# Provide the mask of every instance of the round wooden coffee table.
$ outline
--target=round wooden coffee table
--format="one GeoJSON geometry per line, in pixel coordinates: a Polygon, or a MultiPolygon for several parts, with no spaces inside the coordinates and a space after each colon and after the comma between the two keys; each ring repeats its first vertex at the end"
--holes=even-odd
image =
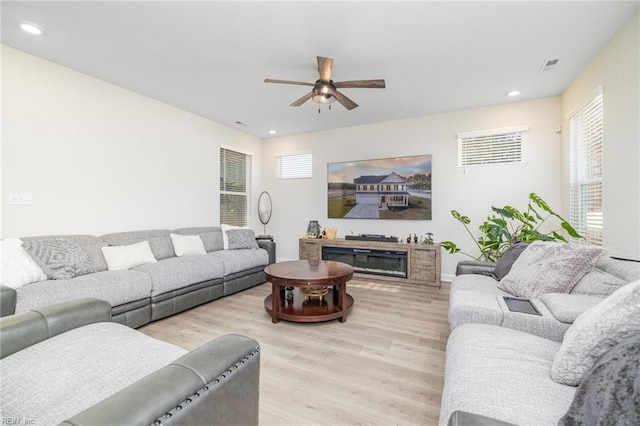
{"type": "Polygon", "coordinates": [[[277,323],[280,319],[296,322],[317,322],[337,319],[345,323],[348,311],[352,308],[354,301],[350,295],[346,293],[346,284],[353,276],[354,269],[349,265],[340,262],[330,261],[299,260],[283,262],[269,265],[265,268],[266,277],[272,284],[272,294],[266,297],[264,303],[266,311],[272,316],[272,322],[277,323]]]}

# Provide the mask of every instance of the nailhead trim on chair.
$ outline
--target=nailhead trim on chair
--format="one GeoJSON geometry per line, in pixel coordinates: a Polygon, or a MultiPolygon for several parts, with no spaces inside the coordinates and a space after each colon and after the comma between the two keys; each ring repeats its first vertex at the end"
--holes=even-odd
{"type": "Polygon", "coordinates": [[[161,426],[163,421],[169,419],[176,413],[182,410],[184,406],[192,402],[200,396],[200,394],[206,392],[210,389],[220,384],[222,380],[228,378],[233,372],[237,370],[239,366],[244,364],[251,358],[258,354],[260,349],[257,346],[253,351],[235,364],[229,369],[204,386],[198,391],[186,399],[169,412],[168,412],[163,416],[155,421],[152,425],[155,426],[161,426]]]}

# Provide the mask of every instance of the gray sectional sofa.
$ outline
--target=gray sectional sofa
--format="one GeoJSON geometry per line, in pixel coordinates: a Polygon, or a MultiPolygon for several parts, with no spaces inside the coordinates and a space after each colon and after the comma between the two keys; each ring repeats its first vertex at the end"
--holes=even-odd
{"type": "Polygon", "coordinates": [[[619,360],[628,349],[617,349],[635,339],[635,348],[640,346],[640,262],[614,259],[605,256],[597,260],[569,294],[545,294],[532,301],[542,315],[512,312],[506,305],[502,296],[512,296],[498,288],[496,280],[488,275],[496,265],[474,262],[461,262],[450,289],[449,321],[452,330],[446,347],[445,382],[441,403],[440,426],[485,425],[530,425],[534,426],[583,424],[578,419],[590,418],[592,424],[638,424],[640,409],[640,349],[633,360],[617,364],[610,359],[619,360]]]}
{"type": "Polygon", "coordinates": [[[96,272],[67,279],[37,281],[15,289],[0,285],[0,316],[20,313],[44,306],[85,298],[95,298],[105,300],[112,306],[113,321],[135,328],[193,307],[265,282],[264,267],[275,262],[275,243],[271,241],[257,241],[260,248],[229,250],[223,248],[223,233],[221,227],[194,227],[172,230],[146,230],[106,234],[101,236],[85,235],[64,235],[22,238],[23,242],[62,239],[74,242],[88,253],[96,272]],[[128,270],[108,270],[101,247],[114,246],[126,246],[147,240],[157,262],[140,265],[128,270]],[[201,237],[207,255],[194,255],[176,256],[170,234],[195,235],[201,237]]]}
{"type": "Polygon", "coordinates": [[[176,346],[154,339],[121,324],[111,322],[111,306],[105,301],[94,299],[81,299],[0,318],[0,363],[2,418],[5,424],[60,425],[238,425],[258,426],[260,355],[258,343],[252,339],[237,335],[222,336],[190,352],[176,346]]]}
{"type": "Polygon", "coordinates": [[[594,306],[623,285],[640,279],[640,263],[604,256],[596,260],[593,268],[583,276],[568,294],[553,293],[543,294],[540,298],[531,300],[541,316],[519,313],[510,311],[505,302],[504,296],[513,296],[497,287],[499,283],[491,277],[476,272],[491,272],[496,265],[481,262],[467,261],[459,262],[455,279],[451,282],[449,309],[449,322],[452,330],[463,324],[470,323],[479,323],[496,325],[521,331],[556,341],[561,341],[565,333],[574,321],[581,313],[594,306]]]}

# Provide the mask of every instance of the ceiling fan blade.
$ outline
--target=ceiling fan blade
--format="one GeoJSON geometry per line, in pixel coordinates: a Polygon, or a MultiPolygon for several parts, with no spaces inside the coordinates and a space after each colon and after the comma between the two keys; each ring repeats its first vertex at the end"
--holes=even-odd
{"type": "Polygon", "coordinates": [[[310,99],[312,98],[313,92],[310,92],[308,93],[294,102],[289,105],[298,107],[300,106],[310,99]]]}
{"type": "Polygon", "coordinates": [[[330,82],[331,80],[332,67],[333,63],[333,59],[329,58],[321,57],[318,56],[317,58],[319,77],[319,79],[323,81],[330,82]]]}
{"type": "Polygon", "coordinates": [[[385,79],[374,79],[372,80],[359,80],[336,82],[333,83],[334,87],[339,88],[385,88],[385,79]]]}
{"type": "Polygon", "coordinates": [[[298,81],[282,80],[266,78],[264,81],[265,83],[269,83],[288,84],[295,85],[314,86],[315,84],[316,83],[302,82],[298,81]]]}
{"type": "Polygon", "coordinates": [[[335,96],[336,100],[348,110],[351,110],[359,106],[357,104],[353,101],[343,94],[336,90],[334,90],[332,94],[335,96]]]}

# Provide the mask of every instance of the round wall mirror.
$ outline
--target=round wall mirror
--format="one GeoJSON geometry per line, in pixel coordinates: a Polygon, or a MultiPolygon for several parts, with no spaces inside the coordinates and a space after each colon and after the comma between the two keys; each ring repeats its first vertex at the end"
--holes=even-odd
{"type": "Polygon", "coordinates": [[[260,195],[258,201],[258,212],[259,218],[262,224],[265,225],[265,235],[266,233],[266,225],[269,221],[271,217],[272,211],[272,203],[271,198],[269,192],[263,191],[260,195]]]}

